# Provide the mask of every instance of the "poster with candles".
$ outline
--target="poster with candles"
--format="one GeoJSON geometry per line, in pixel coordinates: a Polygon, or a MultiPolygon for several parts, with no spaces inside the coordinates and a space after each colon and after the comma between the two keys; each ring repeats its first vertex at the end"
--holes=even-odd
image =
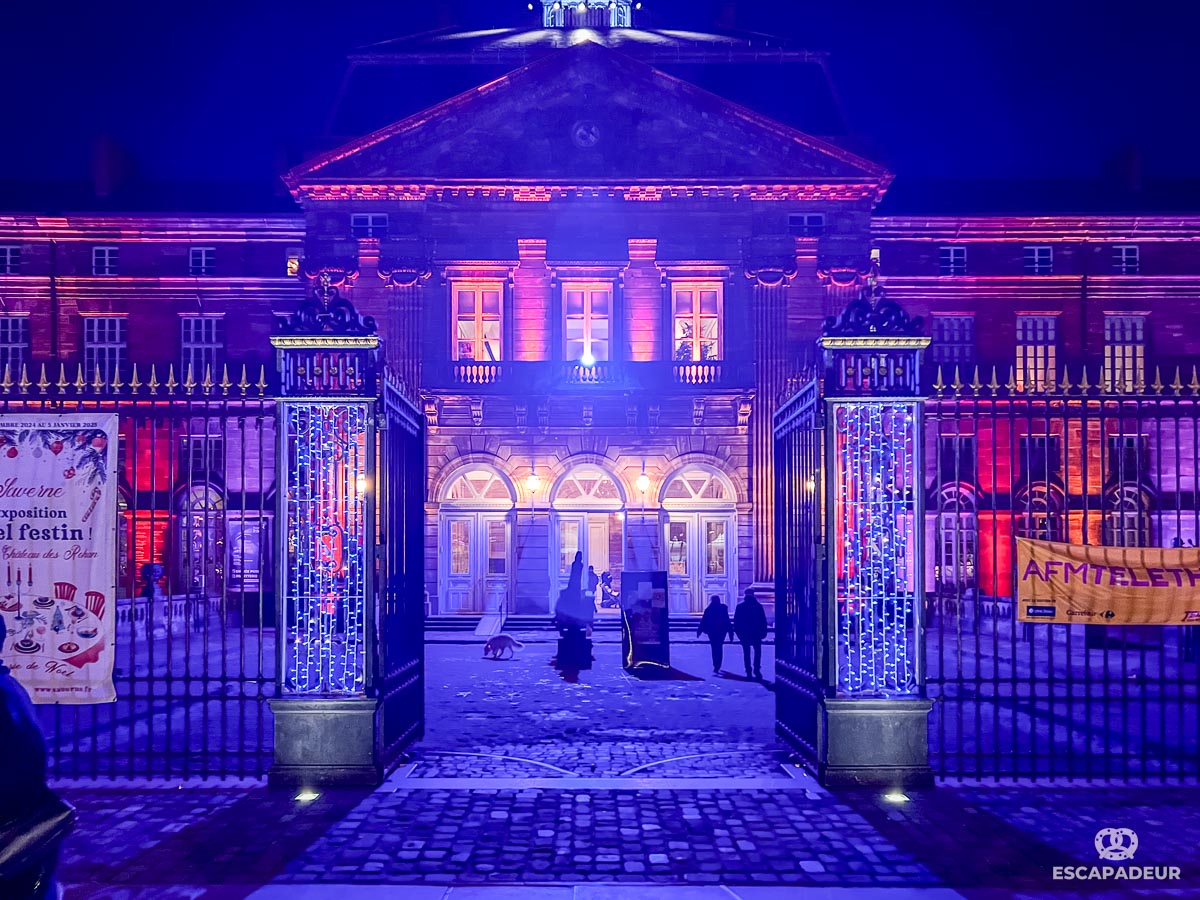
{"type": "Polygon", "coordinates": [[[90,704],[115,700],[114,669],[117,492],[116,461],[118,418],[116,414],[64,415],[37,416],[0,415],[0,611],[7,629],[0,656],[37,703],[90,704]]]}

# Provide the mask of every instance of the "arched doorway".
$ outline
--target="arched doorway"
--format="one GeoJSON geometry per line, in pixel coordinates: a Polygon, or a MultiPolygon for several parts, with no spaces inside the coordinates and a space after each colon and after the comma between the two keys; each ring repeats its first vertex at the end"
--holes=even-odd
{"type": "Polygon", "coordinates": [[[554,610],[559,594],[567,585],[575,552],[583,553],[584,576],[582,589],[587,590],[587,567],[592,566],[597,577],[608,571],[619,588],[624,562],[624,519],[625,499],[623,491],[615,477],[596,465],[584,464],[572,468],[557,481],[551,493],[552,522],[550,564],[550,610],[554,610]]]}
{"type": "Polygon", "coordinates": [[[701,613],[709,597],[715,594],[732,607],[737,597],[738,576],[736,493],[728,477],[714,468],[688,464],[666,481],[660,500],[664,511],[664,544],[668,574],[668,591],[671,612],[701,613]]]}
{"type": "Polygon", "coordinates": [[[502,610],[507,608],[509,592],[511,512],[515,504],[515,494],[509,481],[494,468],[480,464],[465,469],[449,482],[442,493],[439,511],[439,612],[446,615],[481,613],[487,610],[502,610]]]}

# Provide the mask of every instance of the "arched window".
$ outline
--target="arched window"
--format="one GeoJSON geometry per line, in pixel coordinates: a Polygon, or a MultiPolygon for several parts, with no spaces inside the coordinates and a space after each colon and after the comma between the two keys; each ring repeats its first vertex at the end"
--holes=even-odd
{"type": "Polygon", "coordinates": [[[442,504],[463,508],[486,509],[511,509],[515,499],[510,485],[501,474],[491,467],[481,465],[471,467],[460,473],[448,483],[442,493],[442,504]]]}
{"type": "Polygon", "coordinates": [[[178,501],[179,517],[178,569],[181,591],[214,594],[221,594],[225,570],[225,503],[222,495],[215,487],[205,484],[194,484],[183,491],[178,501]]]}
{"type": "Polygon", "coordinates": [[[669,509],[681,509],[707,507],[723,507],[735,505],[736,493],[728,477],[717,471],[696,465],[690,465],[683,468],[668,480],[662,491],[662,505],[669,509]]]}
{"type": "Polygon", "coordinates": [[[1061,493],[1053,486],[1043,483],[1036,483],[1019,492],[1015,506],[1018,536],[1047,541],[1063,541],[1063,506],[1061,493]]]}
{"type": "Polygon", "coordinates": [[[557,509],[620,509],[624,504],[624,498],[619,486],[611,475],[595,465],[581,465],[570,470],[558,483],[552,497],[552,505],[557,509]]]}
{"type": "Polygon", "coordinates": [[[1124,483],[1118,485],[1107,494],[1104,518],[1104,544],[1108,546],[1129,547],[1145,547],[1151,544],[1149,506],[1145,491],[1139,485],[1124,483]]]}
{"type": "MultiPolygon", "coordinates": [[[[943,486],[937,497],[935,580],[937,590],[940,595],[960,597],[974,589],[976,576],[977,537],[976,502],[975,493],[967,486],[956,483],[943,486]]],[[[958,609],[956,605],[946,609],[958,609]]]]}

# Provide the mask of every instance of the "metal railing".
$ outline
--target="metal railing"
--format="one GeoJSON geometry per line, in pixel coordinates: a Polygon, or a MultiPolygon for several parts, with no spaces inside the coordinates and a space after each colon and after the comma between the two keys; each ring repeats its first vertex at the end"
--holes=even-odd
{"type": "Polygon", "coordinates": [[[130,369],[128,379],[86,378],[80,366],[71,380],[64,365],[53,382],[43,365],[34,381],[26,369],[0,379],[0,413],[53,418],[56,414],[114,412],[119,416],[119,440],[107,452],[117,452],[118,495],[115,624],[115,702],[92,705],[44,705],[36,708],[50,747],[50,772],[53,777],[264,775],[271,759],[272,728],[266,701],[274,694],[276,657],[272,530],[275,475],[275,403],[265,366],[253,381],[245,366],[233,378],[227,368],[178,380],[172,365],[163,379],[155,367],[130,369]]]}
{"type": "Polygon", "coordinates": [[[930,731],[932,765],[941,776],[1190,780],[1200,775],[1197,741],[1200,736],[1200,631],[1180,626],[1018,624],[1014,602],[1017,536],[1094,545],[1162,547],[1193,546],[1200,540],[1200,377],[1154,370],[1148,384],[1118,384],[1094,367],[1061,371],[1038,390],[1020,389],[1012,372],[1002,384],[999,372],[936,372],[926,422],[926,545],[928,694],[935,702],[930,731]]]}

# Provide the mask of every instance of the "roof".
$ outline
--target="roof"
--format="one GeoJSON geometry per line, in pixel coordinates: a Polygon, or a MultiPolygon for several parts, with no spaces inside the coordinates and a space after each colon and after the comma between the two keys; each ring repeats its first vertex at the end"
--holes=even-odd
{"type": "Polygon", "coordinates": [[[260,215],[295,214],[300,211],[279,180],[268,183],[259,181],[214,183],[186,182],[132,182],[124,184],[103,195],[98,194],[91,181],[49,182],[21,181],[0,181],[0,209],[7,213],[35,213],[45,215],[76,213],[163,214],[239,214],[260,215]]]}
{"type": "Polygon", "coordinates": [[[551,51],[588,42],[616,49],[650,63],[685,62],[753,61],[791,59],[809,61],[824,60],[826,55],[793,47],[788,41],[768,35],[751,33],[710,33],[672,29],[653,30],[630,28],[494,28],[468,31],[444,30],[403,37],[366,46],[348,55],[352,62],[387,61],[477,63],[502,62],[512,66],[525,64],[551,51]]]}
{"type": "Polygon", "coordinates": [[[1072,215],[1200,213],[1200,179],[1150,180],[1140,184],[1131,184],[1115,178],[1072,179],[936,180],[905,179],[901,174],[892,185],[876,211],[877,217],[934,216],[1072,215]]]}
{"type": "Polygon", "coordinates": [[[746,182],[795,184],[816,181],[881,185],[891,178],[883,167],[720,97],[599,44],[586,41],[538,59],[506,75],[322,155],[292,170],[285,178],[294,189],[302,183],[379,182],[445,183],[482,180],[545,184],[746,182]]]}
{"type": "Polygon", "coordinates": [[[499,28],[484,30],[431,32],[366,46],[348,55],[350,66],[325,128],[327,133],[345,138],[370,132],[565,48],[591,43],[616,50],[807,133],[833,137],[846,133],[846,118],[826,67],[827,54],[798,48],[783,40],[763,34],[613,28],[535,29],[499,28]]]}

